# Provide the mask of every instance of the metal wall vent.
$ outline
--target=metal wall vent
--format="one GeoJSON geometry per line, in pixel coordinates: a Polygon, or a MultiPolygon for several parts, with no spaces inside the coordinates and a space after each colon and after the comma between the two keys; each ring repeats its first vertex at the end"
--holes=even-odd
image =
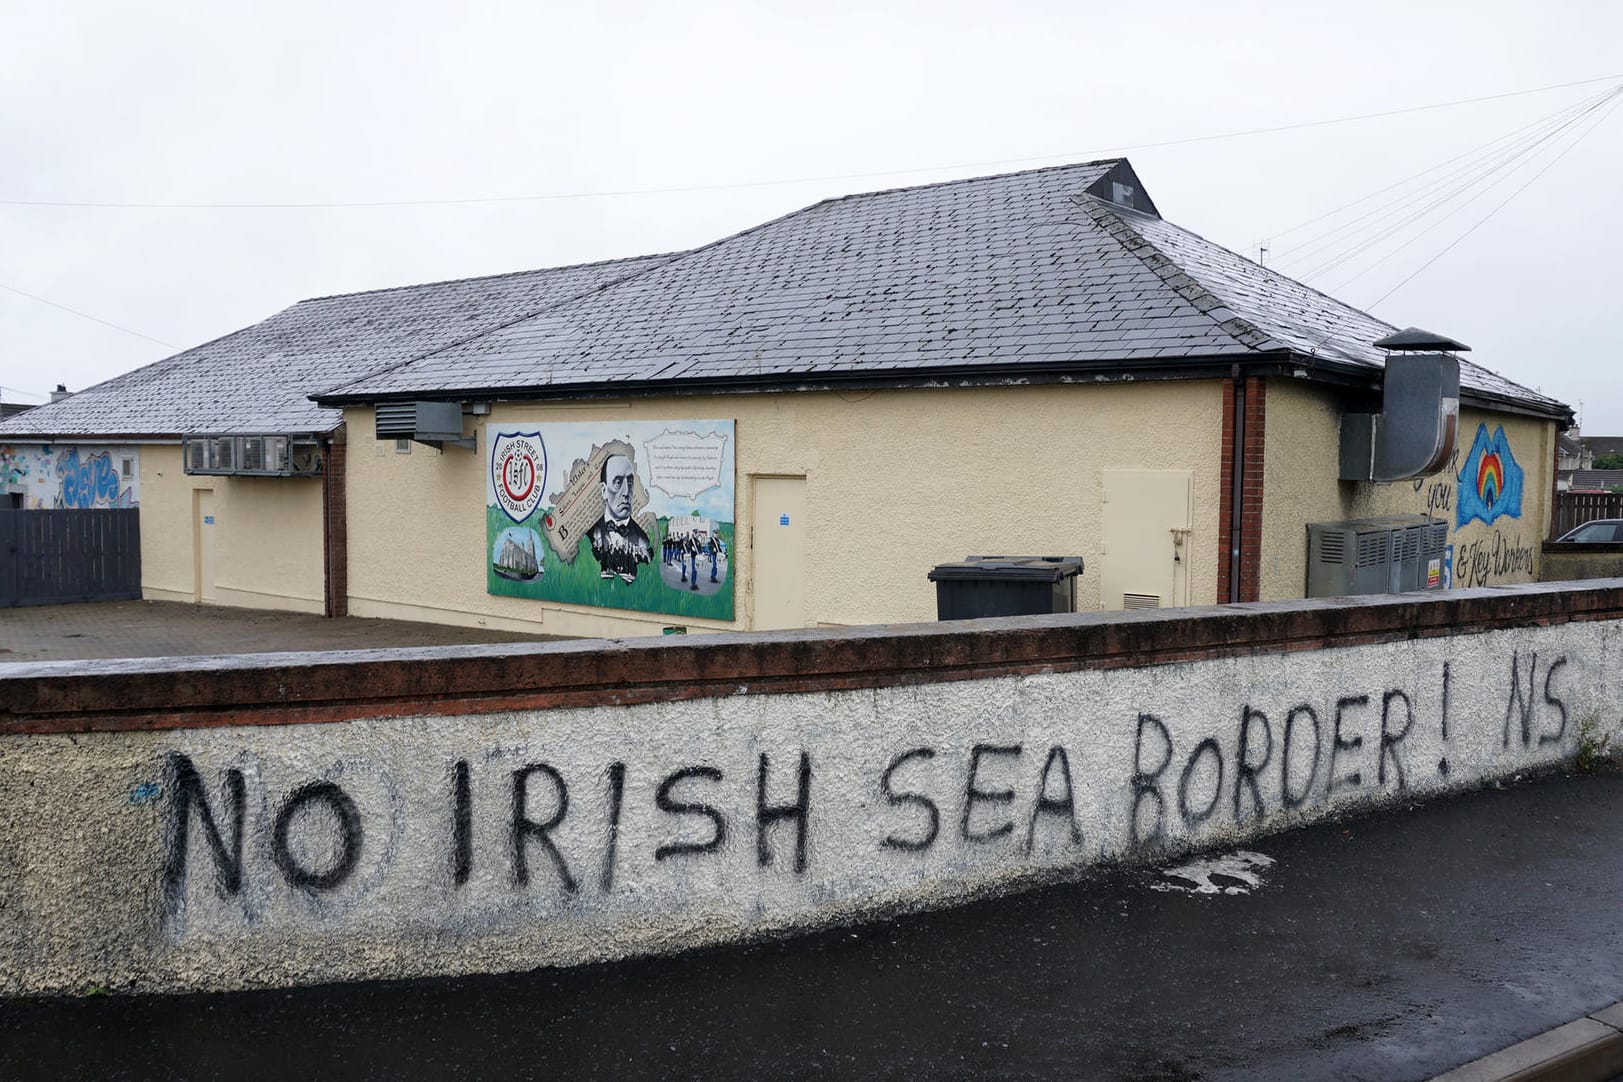
{"type": "Polygon", "coordinates": [[[1148,609],[1157,609],[1161,607],[1161,599],[1159,595],[1135,593],[1123,593],[1123,610],[1148,609]]]}
{"type": "Polygon", "coordinates": [[[1345,540],[1345,534],[1339,533],[1325,533],[1318,535],[1319,547],[1319,560],[1324,563],[1339,564],[1344,560],[1345,540]]]}

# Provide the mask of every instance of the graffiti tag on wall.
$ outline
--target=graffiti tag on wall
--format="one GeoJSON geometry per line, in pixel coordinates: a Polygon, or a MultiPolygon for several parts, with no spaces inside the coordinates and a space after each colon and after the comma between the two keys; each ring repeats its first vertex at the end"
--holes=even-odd
{"type": "Polygon", "coordinates": [[[78,509],[120,507],[139,506],[137,452],[136,448],[91,449],[74,446],[30,445],[9,445],[0,445],[0,490],[22,493],[24,507],[30,509],[78,509]]]}
{"type": "MultiPolygon", "coordinates": [[[[1465,661],[1442,656],[1424,665],[1386,666],[1400,677],[1349,677],[1307,693],[1271,677],[1220,705],[1190,708],[1190,699],[1113,712],[1092,724],[1071,724],[1011,708],[933,740],[911,725],[859,752],[837,731],[799,739],[742,734],[731,740],[696,732],[651,750],[587,736],[585,748],[553,755],[543,742],[480,746],[434,761],[413,786],[406,767],[344,758],[324,772],[277,771],[256,760],[169,752],[162,763],[163,906],[170,934],[185,935],[189,909],[255,926],[294,904],[300,919],[345,920],[402,878],[394,904],[452,914],[549,911],[612,898],[665,909],[704,904],[706,892],[762,893],[821,882],[812,896],[910,884],[979,867],[1064,867],[1279,816],[1309,814],[1349,800],[1439,788],[1551,760],[1573,741],[1585,687],[1560,642],[1465,661]]],[[[1090,703],[1083,697],[1049,706],[1068,718],[1086,716],[1090,703]]]]}

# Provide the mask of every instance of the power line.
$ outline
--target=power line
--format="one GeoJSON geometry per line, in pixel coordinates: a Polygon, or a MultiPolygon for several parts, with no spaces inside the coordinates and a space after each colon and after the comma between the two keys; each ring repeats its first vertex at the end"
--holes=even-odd
{"type": "MultiPolygon", "coordinates": [[[[1351,245],[1321,261],[1308,270],[1299,273],[1302,278],[1316,278],[1341,266],[1466,192],[1482,184],[1503,170],[1519,168],[1520,161],[1557,138],[1623,92],[1622,85],[1586,103],[1581,111],[1563,120],[1556,126],[1519,146],[1513,146],[1494,155],[1468,179],[1446,190],[1417,209],[1394,221],[1382,224],[1373,236],[1352,238],[1351,245]]],[[[1462,169],[1391,205],[1371,213],[1387,213],[1424,196],[1428,190],[1448,181],[1466,170],[1462,169]]],[[[1442,219],[1446,220],[1496,186],[1501,180],[1497,179],[1442,219]]],[[[1306,251],[1293,257],[1298,262],[1307,255],[1306,251]]]]}
{"type": "Polygon", "coordinates": [[[1383,302],[1462,242],[1546,173],[1606,120],[1623,100],[1623,96],[1615,97],[1610,106],[1596,116],[1589,128],[1579,133],[1573,141],[1541,169],[1452,242],[1381,296],[1365,307],[1372,309],[1383,302]]]}
{"type": "MultiPolygon", "coordinates": [[[[432,199],[287,202],[147,202],[0,199],[0,206],[41,208],[258,210],[348,209],[492,204],[693,193],[877,178],[913,174],[1017,165],[1060,159],[1078,160],[1090,157],[1098,151],[1080,151],[889,170],[671,187],[432,199]]],[[[1622,74],[1454,100],[1335,118],[1128,145],[1114,144],[1108,148],[1116,152],[1145,150],[1331,126],[1492,101],[1617,80],[1622,74]]]]}
{"type": "Polygon", "coordinates": [[[0,289],[102,325],[165,347],[178,351],[181,347],[133,329],[6,284],[0,282],[0,289]]]}
{"type": "MultiPolygon", "coordinates": [[[[1535,159],[1519,164],[1428,226],[1393,248],[1385,254],[1327,291],[1339,292],[1370,273],[1394,257],[1412,246],[1509,180],[1526,165],[1530,165],[1535,159]]],[[[1610,101],[1614,104],[1623,92],[1622,86],[1605,99],[1590,106],[1578,117],[1565,123],[1542,142],[1547,141],[1554,145],[1556,139],[1568,134],[1567,129],[1589,118],[1590,114],[1610,101]]],[[[1321,270],[1314,272],[1313,277],[1333,271],[1396,232],[1394,227],[1364,245],[1327,265],[1321,270]]],[[[1583,131],[1566,149],[1561,151],[1550,164],[1557,160],[1589,132],[1583,131]]],[[[1398,224],[1400,226],[1421,216],[1440,204],[1440,202],[1398,224]]],[[[1597,125],[1601,118],[1596,118],[1597,125]]]]}
{"type": "Polygon", "coordinates": [[[1455,163],[1465,161],[1464,165],[1439,177],[1407,195],[1376,207],[1339,225],[1313,235],[1291,247],[1278,262],[1281,266],[1299,262],[1328,246],[1336,235],[1346,232],[1372,217],[1379,216],[1422,197],[1425,193],[1476,167],[1473,161],[1498,144],[1509,142],[1509,146],[1486,155],[1485,161],[1512,151],[1524,142],[1541,138],[1543,131],[1556,128],[1565,120],[1581,114],[1594,104],[1603,100],[1619,88],[1614,87],[1603,93],[1562,108],[1529,124],[1520,127],[1352,201],[1283,230],[1270,234],[1268,240],[1273,241],[1311,225],[1333,217],[1455,163]]]}

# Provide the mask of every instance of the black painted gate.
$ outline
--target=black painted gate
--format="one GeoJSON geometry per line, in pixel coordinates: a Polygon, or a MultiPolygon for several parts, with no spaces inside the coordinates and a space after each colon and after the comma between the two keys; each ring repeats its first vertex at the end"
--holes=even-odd
{"type": "Polygon", "coordinates": [[[0,607],[42,604],[140,599],[141,595],[139,512],[136,508],[102,509],[29,510],[0,507],[0,607]]]}

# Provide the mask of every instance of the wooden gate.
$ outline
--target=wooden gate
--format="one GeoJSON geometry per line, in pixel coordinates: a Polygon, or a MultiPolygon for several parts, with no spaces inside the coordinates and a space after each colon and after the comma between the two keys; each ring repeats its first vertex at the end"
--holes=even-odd
{"type": "Polygon", "coordinates": [[[0,607],[94,601],[129,600],[142,597],[138,508],[35,510],[0,508],[0,607]]]}

